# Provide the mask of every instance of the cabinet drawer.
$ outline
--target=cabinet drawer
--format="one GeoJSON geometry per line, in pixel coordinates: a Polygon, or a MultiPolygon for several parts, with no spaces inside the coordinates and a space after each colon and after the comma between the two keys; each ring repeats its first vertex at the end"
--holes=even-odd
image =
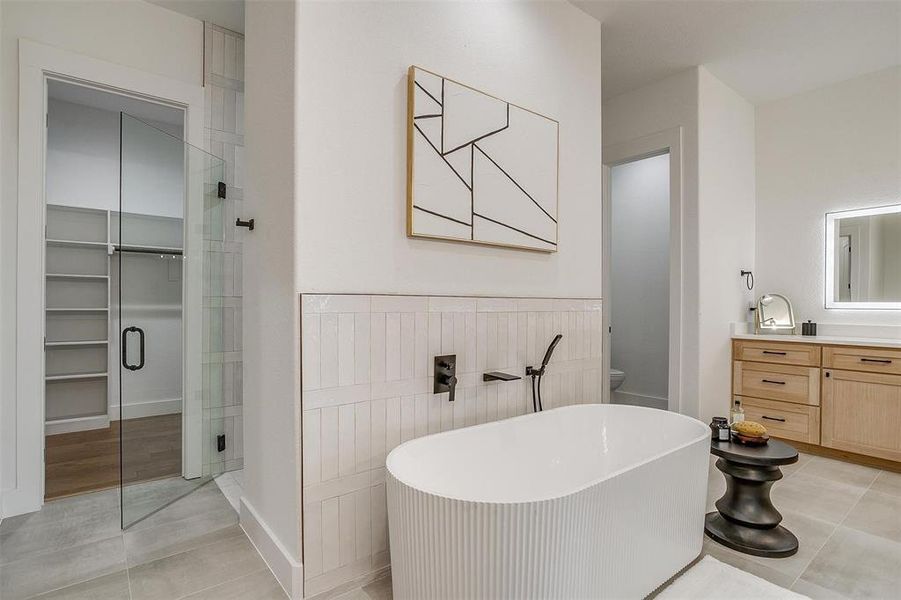
{"type": "Polygon", "coordinates": [[[819,368],[771,364],[742,361],[734,361],[733,366],[733,394],[772,400],[776,400],[819,406],[819,368]]]}
{"type": "Polygon", "coordinates": [[[886,348],[848,347],[832,347],[826,346],[823,350],[824,367],[847,370],[901,375],[901,350],[886,348]]]}
{"type": "Polygon", "coordinates": [[[758,422],[766,427],[770,436],[813,444],[820,444],[820,408],[813,406],[802,405],[784,402],[736,396],[733,400],[740,400],[745,413],[745,420],[758,422]]]}
{"type": "Polygon", "coordinates": [[[739,360],[801,366],[820,366],[821,351],[819,346],[807,344],[748,340],[733,340],[733,359],[739,360]]]}
{"type": "Polygon", "coordinates": [[[824,369],[823,376],[823,408],[822,445],[832,448],[901,462],[901,376],[890,374],[824,369]]]}

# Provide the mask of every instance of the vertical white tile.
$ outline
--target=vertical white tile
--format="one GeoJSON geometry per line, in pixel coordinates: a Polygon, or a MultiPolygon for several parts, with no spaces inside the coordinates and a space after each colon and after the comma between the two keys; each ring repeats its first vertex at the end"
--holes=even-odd
{"type": "Polygon", "coordinates": [[[370,494],[370,500],[372,508],[372,550],[373,554],[386,551],[388,548],[388,527],[387,508],[386,487],[384,483],[371,487],[370,494]]]}
{"type": "Polygon", "coordinates": [[[473,312],[464,312],[465,326],[465,345],[464,358],[465,356],[464,371],[465,373],[477,372],[478,366],[477,362],[478,358],[477,343],[478,339],[477,332],[477,314],[473,312]]]}
{"type": "Polygon", "coordinates": [[[453,404],[452,415],[452,423],[451,427],[455,429],[465,426],[465,412],[467,400],[469,392],[472,388],[459,387],[456,392],[456,399],[453,404]]]}
{"type": "Polygon", "coordinates": [[[327,388],[336,387],[338,384],[338,322],[337,315],[333,314],[322,314],[320,318],[321,324],[321,365],[320,369],[321,375],[321,388],[327,388]]]}
{"type": "Polygon", "coordinates": [[[212,32],[212,55],[210,65],[210,70],[213,74],[222,75],[224,71],[224,54],[225,38],[224,34],[220,31],[213,29],[212,32]]]}
{"type": "Polygon", "coordinates": [[[370,315],[367,313],[354,313],[354,383],[359,384],[368,383],[370,379],[370,315]]]}
{"type": "Polygon", "coordinates": [[[591,358],[600,358],[602,354],[602,315],[600,311],[590,311],[591,323],[591,358]]]}
{"type": "Polygon", "coordinates": [[[321,480],[326,481],[337,477],[339,470],[339,420],[337,407],[326,407],[321,410],[320,418],[321,428],[321,480]]]}
{"type": "Polygon", "coordinates": [[[425,377],[429,376],[429,338],[428,313],[422,312],[414,313],[414,377],[425,377]]]}
{"type": "Polygon", "coordinates": [[[237,72],[236,47],[236,37],[231,35],[224,35],[223,69],[222,73],[226,78],[235,79],[237,72]]]}
{"type": "Polygon", "coordinates": [[[433,394],[416,394],[414,401],[414,437],[421,437],[429,433],[429,404],[433,394]]]}
{"type": "Polygon", "coordinates": [[[538,331],[538,313],[529,311],[527,319],[527,342],[526,349],[527,359],[526,361],[527,365],[536,365],[541,359],[541,357],[537,356],[537,349],[536,342],[538,331]]]}
{"type": "Polygon", "coordinates": [[[563,338],[558,346],[557,351],[560,355],[560,360],[563,361],[570,360],[571,335],[570,320],[571,312],[567,311],[561,312],[561,320],[560,327],[563,338]]]}
{"type": "Polygon", "coordinates": [[[428,346],[429,350],[428,365],[429,374],[430,376],[434,357],[441,354],[442,341],[441,322],[441,313],[429,313],[428,318],[428,346]]]}
{"type": "Polygon", "coordinates": [[[355,347],[354,334],[355,330],[354,315],[350,313],[343,313],[338,316],[338,381],[340,386],[348,386],[354,384],[355,376],[355,368],[354,364],[355,354],[355,347]]]}
{"type": "Polygon", "coordinates": [[[516,365],[520,367],[530,365],[527,353],[528,327],[528,313],[522,312],[516,313],[517,323],[517,346],[516,365]]]}
{"type": "Polygon", "coordinates": [[[242,37],[238,39],[236,46],[236,60],[237,64],[236,73],[236,79],[243,81],[244,79],[244,38],[242,37]]]}
{"type": "Polygon", "coordinates": [[[509,410],[507,398],[507,395],[509,388],[506,384],[500,383],[496,386],[497,404],[497,420],[506,419],[509,415],[509,410]]]}
{"type": "Polygon", "coordinates": [[[386,313],[386,348],[385,352],[386,358],[386,381],[395,381],[400,379],[401,326],[401,322],[400,313],[386,313]]]}
{"type": "Polygon", "coordinates": [[[480,392],[485,386],[480,386],[477,388],[467,388],[464,418],[465,426],[470,426],[478,424],[478,399],[480,392]]]}
{"type": "Polygon", "coordinates": [[[498,419],[498,388],[499,384],[496,384],[487,386],[486,391],[487,404],[486,411],[486,421],[490,422],[498,419]]]}
{"type": "Polygon", "coordinates": [[[304,540],[304,577],[311,577],[322,573],[323,568],[322,535],[322,521],[321,502],[306,503],[303,508],[304,540]]]}
{"type": "Polygon", "coordinates": [[[486,357],[485,370],[493,370],[501,367],[497,364],[498,350],[498,313],[487,313],[485,352],[486,357]]]}
{"type": "Polygon", "coordinates": [[[452,354],[455,352],[454,343],[454,313],[445,312],[441,313],[441,350],[442,354],[452,354]]]}
{"type": "Polygon", "coordinates": [[[476,424],[482,424],[487,422],[487,413],[488,397],[487,399],[488,391],[487,386],[480,386],[478,390],[476,408],[476,424]]]}
{"type": "Polygon", "coordinates": [[[508,322],[507,339],[507,357],[505,364],[507,368],[519,367],[521,365],[517,362],[518,348],[518,315],[515,313],[507,313],[508,322]]]}
{"type": "Polygon", "coordinates": [[[356,465],[355,470],[357,473],[369,470],[370,466],[371,450],[371,406],[370,402],[361,402],[353,405],[355,410],[355,443],[356,465]]]}
{"type": "Polygon", "coordinates": [[[303,450],[303,484],[307,485],[321,481],[321,440],[320,417],[320,409],[315,410],[308,410],[303,412],[303,438],[302,442],[303,450]]]}
{"type": "Polygon", "coordinates": [[[397,397],[386,399],[386,406],[385,411],[386,415],[385,436],[385,452],[386,454],[395,448],[401,442],[402,434],[401,399],[397,397]]]}
{"type": "Polygon", "coordinates": [[[400,379],[410,379],[414,377],[415,337],[415,317],[414,313],[401,313],[400,336],[400,379]]]}
{"type": "Polygon", "coordinates": [[[320,358],[321,354],[320,343],[320,315],[304,315],[302,322],[303,333],[302,340],[302,368],[303,390],[318,390],[321,384],[320,373],[320,358]]]}
{"type": "Polygon", "coordinates": [[[371,555],[371,513],[370,488],[368,487],[354,492],[355,520],[356,533],[355,537],[356,547],[356,559],[359,560],[371,555]]]}
{"type": "Polygon", "coordinates": [[[386,429],[386,399],[378,399],[371,402],[370,411],[370,449],[371,455],[370,464],[370,468],[376,468],[384,466],[386,453],[386,442],[387,438],[386,429]]]}
{"type": "Polygon", "coordinates": [[[592,329],[591,326],[591,313],[586,311],[582,313],[583,315],[583,346],[582,353],[584,358],[591,358],[592,329]]]}
{"type": "Polygon", "coordinates": [[[356,544],[355,540],[356,528],[356,514],[354,498],[354,493],[339,496],[339,565],[344,566],[354,562],[356,553],[356,544]]]}
{"type": "Polygon", "coordinates": [[[371,332],[370,345],[371,351],[370,355],[371,359],[371,382],[382,382],[386,381],[386,313],[373,313],[371,316],[371,332]]]}
{"type": "Polygon", "coordinates": [[[405,396],[400,398],[400,442],[405,442],[415,437],[415,400],[414,396],[405,396]]]}
{"type": "Polygon", "coordinates": [[[448,403],[446,394],[432,394],[427,397],[428,414],[427,417],[427,426],[429,434],[437,433],[441,431],[441,421],[443,404],[448,403]]]}
{"type": "Polygon", "coordinates": [[[508,324],[509,322],[508,313],[497,313],[497,353],[496,366],[501,369],[509,367],[508,358],[508,324]]]}
{"type": "Polygon", "coordinates": [[[346,476],[355,473],[356,469],[355,434],[355,408],[353,404],[347,404],[338,407],[339,425],[339,441],[338,464],[339,476],[346,476]]]}
{"type": "MultiPolygon", "coordinates": [[[[451,402],[446,399],[442,399],[440,402],[440,431],[446,431],[453,428],[453,418],[455,405],[458,400],[451,402]]],[[[456,392],[461,392],[463,388],[459,388],[456,392]]]]}
{"type": "Polygon", "coordinates": [[[339,557],[339,502],[338,498],[330,498],[322,502],[321,514],[322,524],[322,568],[323,572],[327,572],[340,566],[339,557]]]}
{"type": "Polygon", "coordinates": [[[457,356],[457,369],[458,373],[464,372],[466,361],[465,326],[465,312],[452,313],[453,323],[453,343],[454,351],[457,356]]]}

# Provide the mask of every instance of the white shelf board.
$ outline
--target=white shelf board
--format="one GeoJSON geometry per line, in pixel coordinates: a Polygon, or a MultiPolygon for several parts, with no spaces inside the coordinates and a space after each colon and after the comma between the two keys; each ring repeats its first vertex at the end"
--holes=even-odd
{"type": "Polygon", "coordinates": [[[47,246],[68,247],[78,247],[101,248],[106,248],[109,244],[105,242],[87,241],[52,239],[46,239],[47,246]]]}
{"type": "Polygon", "coordinates": [[[65,381],[72,380],[93,379],[106,378],[109,374],[105,372],[101,372],[99,373],[86,373],[63,375],[46,376],[44,380],[49,382],[53,381],[65,381]]]}
{"type": "Polygon", "coordinates": [[[45,275],[49,279],[65,279],[88,280],[106,280],[110,277],[107,275],[73,274],[57,273],[49,273],[45,275]]]}
{"type": "Polygon", "coordinates": [[[77,341],[64,341],[46,342],[45,347],[71,347],[86,346],[107,345],[109,340],[79,340],[77,341]]]}
{"type": "Polygon", "coordinates": [[[110,421],[108,414],[102,414],[79,417],[50,420],[45,421],[45,435],[51,435],[97,429],[101,429],[109,427],[110,421]]]}
{"type": "Polygon", "coordinates": [[[45,308],[46,312],[70,312],[68,313],[77,312],[107,312],[109,309],[106,307],[97,307],[95,308],[45,308]]]}

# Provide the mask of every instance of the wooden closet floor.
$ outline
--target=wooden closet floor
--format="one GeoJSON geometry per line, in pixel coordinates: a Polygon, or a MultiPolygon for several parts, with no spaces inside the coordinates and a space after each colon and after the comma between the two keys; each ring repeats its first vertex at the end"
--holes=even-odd
{"type": "MultiPolygon", "coordinates": [[[[115,420],[109,428],[45,436],[45,500],[117,487],[120,480],[119,452],[120,422],[115,420]]],[[[125,462],[122,474],[127,484],[181,474],[181,414],[172,414],[124,420],[124,440],[125,462]]]]}

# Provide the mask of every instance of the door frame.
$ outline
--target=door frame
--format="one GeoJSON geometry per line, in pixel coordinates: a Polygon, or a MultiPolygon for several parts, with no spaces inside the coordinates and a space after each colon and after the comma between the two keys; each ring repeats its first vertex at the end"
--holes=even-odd
{"type": "MultiPolygon", "coordinates": [[[[44,313],[45,284],[44,269],[45,179],[47,89],[47,77],[66,80],[108,91],[181,108],[185,111],[185,140],[192,145],[203,148],[204,92],[201,85],[176,80],[24,39],[19,39],[18,185],[17,212],[16,305],[16,393],[14,398],[3,398],[0,410],[6,419],[13,419],[15,436],[4,436],[2,454],[14,457],[15,468],[0,485],[3,490],[0,516],[6,517],[39,510],[43,504],[44,478],[44,313]]],[[[191,375],[198,380],[185,387],[184,403],[198,394],[201,376],[197,367],[191,375]]],[[[183,378],[188,385],[187,367],[183,378]]]]}
{"type": "Polygon", "coordinates": [[[614,166],[669,153],[670,191],[670,259],[669,338],[668,411],[683,412],[681,358],[682,354],[683,260],[683,134],[682,127],[675,127],[630,141],[604,146],[602,156],[603,189],[602,210],[602,230],[603,248],[602,271],[602,296],[605,300],[605,309],[603,313],[603,392],[604,402],[610,402],[611,329],[610,312],[607,307],[611,305],[611,193],[611,171],[614,166]]]}

